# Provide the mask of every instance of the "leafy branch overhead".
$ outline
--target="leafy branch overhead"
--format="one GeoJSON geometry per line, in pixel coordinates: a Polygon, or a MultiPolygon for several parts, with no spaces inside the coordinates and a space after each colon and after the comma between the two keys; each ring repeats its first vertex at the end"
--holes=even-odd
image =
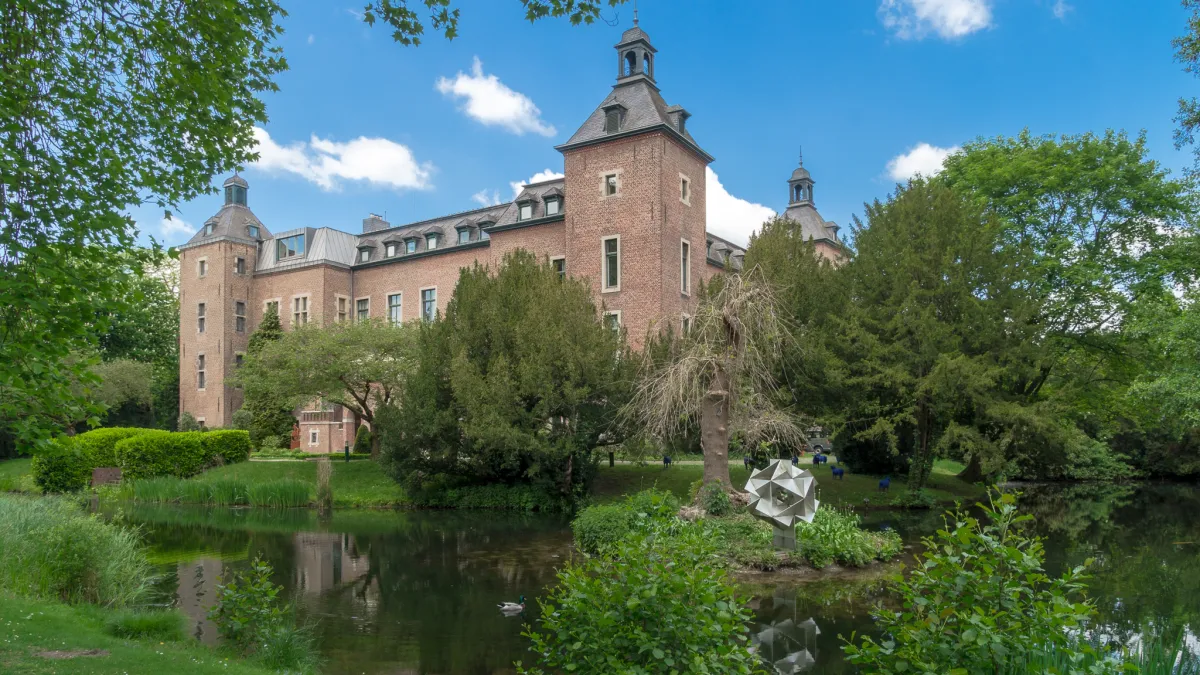
{"type": "MultiPolygon", "coordinates": [[[[457,37],[460,11],[450,0],[423,0],[411,2],[407,0],[377,0],[366,5],[361,13],[364,23],[373,26],[378,20],[391,27],[393,39],[402,45],[419,46],[427,25],[434,31],[440,31],[446,39],[452,40],[457,37]],[[426,19],[422,20],[422,8],[428,15],[426,19]]],[[[591,24],[601,17],[601,12],[605,5],[613,7],[623,4],[629,0],[521,0],[527,18],[531,23],[544,18],[566,18],[572,25],[591,24]]]]}

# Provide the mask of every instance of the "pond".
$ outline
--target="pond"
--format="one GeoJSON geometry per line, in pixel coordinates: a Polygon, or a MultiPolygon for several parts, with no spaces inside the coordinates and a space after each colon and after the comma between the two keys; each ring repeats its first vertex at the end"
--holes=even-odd
{"type": "MultiPolygon", "coordinates": [[[[208,643],[216,641],[216,629],[205,617],[222,571],[246,566],[257,555],[269,562],[304,620],[315,622],[320,648],[329,673],[416,673],[434,675],[488,675],[514,672],[512,662],[529,658],[521,625],[538,619],[535,599],[554,578],[554,572],[573,554],[568,521],[557,517],[473,512],[383,512],[341,511],[324,521],[311,511],[122,505],[123,517],[143,527],[162,575],[158,588],[162,602],[178,606],[190,617],[196,637],[208,643]],[[522,617],[505,618],[495,606],[524,594],[530,606],[522,617]]],[[[1200,488],[1176,485],[1027,486],[1021,502],[1038,520],[1052,574],[1091,557],[1096,560],[1091,586],[1105,633],[1127,641],[1148,624],[1196,631],[1200,608],[1200,488]]],[[[744,578],[755,614],[754,635],[781,672],[834,673],[851,672],[842,662],[839,635],[873,632],[869,609],[887,596],[879,571],[872,574],[835,575],[799,582],[784,575],[744,578]]],[[[871,512],[865,520],[871,527],[891,526],[914,544],[941,525],[940,513],[871,512]]]]}

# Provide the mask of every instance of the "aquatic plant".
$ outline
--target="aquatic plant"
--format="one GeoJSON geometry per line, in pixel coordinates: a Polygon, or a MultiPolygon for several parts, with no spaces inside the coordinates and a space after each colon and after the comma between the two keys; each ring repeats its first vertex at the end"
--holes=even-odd
{"type": "Polygon", "coordinates": [[[312,485],[307,482],[294,479],[280,479],[266,482],[250,484],[247,490],[249,504],[253,506],[287,508],[308,506],[312,500],[312,485]]]}

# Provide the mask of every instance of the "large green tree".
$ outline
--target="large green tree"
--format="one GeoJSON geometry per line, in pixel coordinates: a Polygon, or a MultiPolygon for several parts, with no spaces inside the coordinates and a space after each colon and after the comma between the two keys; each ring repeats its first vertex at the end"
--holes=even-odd
{"type": "MultiPolygon", "coordinates": [[[[267,437],[276,437],[286,444],[296,423],[293,411],[297,405],[292,399],[291,393],[276,387],[270,382],[258,382],[252,380],[248,386],[243,386],[243,405],[241,409],[246,411],[250,417],[248,428],[253,443],[260,446],[267,437]]],[[[282,340],[284,335],[277,309],[271,306],[264,314],[261,323],[248,340],[247,359],[251,364],[270,346],[282,340]]]]}
{"type": "Polygon", "coordinates": [[[632,362],[620,334],[605,327],[586,281],[560,277],[549,264],[522,250],[507,255],[498,271],[477,265],[462,271],[444,317],[421,326],[418,342],[418,366],[405,387],[398,410],[379,426],[386,468],[398,479],[418,489],[438,482],[533,484],[549,494],[569,499],[577,498],[596,468],[592,450],[602,443],[626,394],[627,372],[632,362]]]}
{"type": "Polygon", "coordinates": [[[111,254],[131,248],[136,231],[126,212],[148,202],[165,208],[210,190],[212,177],[251,160],[252,127],[267,118],[260,94],[275,88],[271,78],[286,66],[274,48],[281,8],[270,0],[191,2],[180,0],[11,0],[0,5],[0,298],[0,421],[25,443],[39,443],[56,431],[60,412],[79,418],[100,412],[74,384],[95,379],[87,371],[91,362],[71,359],[71,353],[90,349],[108,326],[95,320],[95,298],[113,298],[119,275],[111,254]]]}
{"type": "MultiPolygon", "coordinates": [[[[249,400],[265,396],[268,400],[286,401],[292,409],[317,399],[346,407],[358,417],[374,426],[379,408],[400,399],[409,375],[416,367],[414,356],[417,328],[413,325],[394,325],[382,320],[367,320],[319,326],[312,324],[284,333],[280,337],[248,351],[246,360],[237,377],[249,400]]],[[[373,440],[372,453],[378,454],[378,442],[373,440]]]]}

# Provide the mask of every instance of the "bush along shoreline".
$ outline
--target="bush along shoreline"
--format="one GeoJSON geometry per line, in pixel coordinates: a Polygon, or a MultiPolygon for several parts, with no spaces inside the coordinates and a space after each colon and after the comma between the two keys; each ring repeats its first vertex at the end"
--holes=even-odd
{"type": "Polygon", "coordinates": [[[714,543],[715,549],[729,567],[739,570],[769,572],[785,569],[823,569],[834,565],[859,568],[893,560],[904,550],[901,538],[893,531],[876,532],[862,529],[860,518],[851,511],[822,506],[812,524],[800,522],[797,526],[797,551],[776,551],[773,545],[773,527],[749,514],[744,508],[724,504],[729,501],[701,494],[702,509],[684,509],[689,518],[681,517],[681,501],[670,493],[653,489],[631,495],[621,502],[586,507],[571,524],[577,548],[586,554],[601,555],[620,545],[630,537],[656,533],[660,536],[679,536],[686,532],[699,531],[714,543]]]}

